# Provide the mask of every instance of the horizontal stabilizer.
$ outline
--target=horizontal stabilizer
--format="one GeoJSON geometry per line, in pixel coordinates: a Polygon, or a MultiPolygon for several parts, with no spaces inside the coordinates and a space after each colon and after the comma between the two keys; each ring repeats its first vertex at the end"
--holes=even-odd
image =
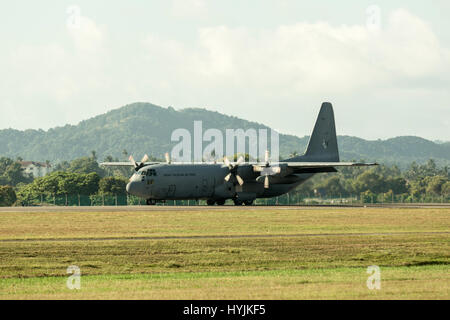
{"type": "Polygon", "coordinates": [[[329,167],[336,167],[355,166],[371,166],[378,165],[378,163],[367,163],[347,162],[286,162],[288,165],[288,167],[297,167],[308,168],[329,167]]]}

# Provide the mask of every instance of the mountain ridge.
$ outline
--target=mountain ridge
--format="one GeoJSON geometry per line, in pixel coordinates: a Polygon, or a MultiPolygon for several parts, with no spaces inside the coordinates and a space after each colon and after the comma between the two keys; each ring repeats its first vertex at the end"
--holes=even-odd
{"type": "MultiPolygon", "coordinates": [[[[172,131],[177,128],[193,129],[193,120],[201,120],[203,124],[203,133],[207,128],[228,129],[270,129],[270,127],[260,123],[200,108],[188,108],[177,110],[171,107],[165,108],[150,103],[136,102],[81,121],[75,125],[68,124],[46,130],[38,129],[17,130],[12,128],[0,130],[0,156],[19,157],[29,160],[42,161],[49,160],[53,162],[72,159],[88,155],[95,149],[100,160],[110,155],[120,159],[124,158],[124,149],[137,158],[145,153],[161,158],[164,153],[170,151],[176,143],[170,141],[172,131]]],[[[376,161],[389,164],[397,164],[403,167],[414,161],[422,164],[432,157],[440,165],[450,165],[450,142],[439,144],[423,138],[414,136],[402,136],[381,140],[368,140],[351,136],[343,135],[338,137],[341,160],[357,160],[376,161]]],[[[299,137],[280,133],[280,156],[286,157],[295,150],[299,154],[303,154],[310,136],[299,137]]]]}

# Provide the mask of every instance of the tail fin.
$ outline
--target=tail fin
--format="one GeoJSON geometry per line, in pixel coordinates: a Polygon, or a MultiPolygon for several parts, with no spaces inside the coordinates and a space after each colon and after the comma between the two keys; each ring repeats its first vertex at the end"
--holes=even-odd
{"type": "Polygon", "coordinates": [[[336,133],[334,115],[332,104],[328,102],[324,102],[321,107],[318,117],[315,124],[314,129],[309,141],[307,149],[304,155],[304,158],[308,158],[309,161],[316,161],[339,162],[339,156],[336,133]]]}

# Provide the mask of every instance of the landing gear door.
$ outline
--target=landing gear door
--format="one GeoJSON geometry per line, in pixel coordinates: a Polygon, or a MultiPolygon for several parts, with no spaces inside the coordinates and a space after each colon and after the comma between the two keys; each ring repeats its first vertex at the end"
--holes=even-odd
{"type": "Polygon", "coordinates": [[[167,192],[167,196],[170,197],[174,197],[175,195],[176,189],[176,185],[169,185],[168,191],[167,192]]]}
{"type": "Polygon", "coordinates": [[[145,188],[148,195],[152,196],[153,194],[153,187],[154,179],[147,177],[147,178],[144,185],[145,185],[145,188]]]}
{"type": "Polygon", "coordinates": [[[210,197],[213,195],[214,191],[214,183],[213,179],[215,178],[210,178],[206,177],[202,179],[202,182],[200,188],[200,196],[203,197],[210,197]]]}

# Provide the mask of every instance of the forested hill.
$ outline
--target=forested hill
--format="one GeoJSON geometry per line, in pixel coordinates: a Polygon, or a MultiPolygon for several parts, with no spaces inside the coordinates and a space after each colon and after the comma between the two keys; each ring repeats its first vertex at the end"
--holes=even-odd
{"type": "MultiPolygon", "coordinates": [[[[109,155],[124,160],[124,150],[138,158],[145,153],[161,159],[164,153],[170,151],[175,143],[170,141],[172,130],[179,128],[185,128],[193,132],[193,120],[203,120],[203,131],[209,128],[226,129],[268,128],[267,126],[203,109],[184,109],[178,111],[172,108],[164,108],[148,103],[134,103],[81,122],[76,125],[68,125],[47,130],[28,130],[22,131],[11,129],[0,130],[0,155],[14,158],[19,157],[28,160],[57,162],[63,160],[70,160],[83,156],[90,155],[94,149],[100,161],[109,155]]],[[[403,167],[414,161],[422,163],[433,157],[439,165],[450,165],[450,143],[439,144],[422,138],[409,136],[392,138],[387,140],[369,141],[355,137],[345,136],[338,136],[341,160],[358,160],[377,161],[391,164],[396,163],[403,167]]],[[[301,138],[290,135],[280,135],[280,153],[284,158],[295,151],[301,155],[305,150],[309,137],[307,136],[301,138]]]]}

